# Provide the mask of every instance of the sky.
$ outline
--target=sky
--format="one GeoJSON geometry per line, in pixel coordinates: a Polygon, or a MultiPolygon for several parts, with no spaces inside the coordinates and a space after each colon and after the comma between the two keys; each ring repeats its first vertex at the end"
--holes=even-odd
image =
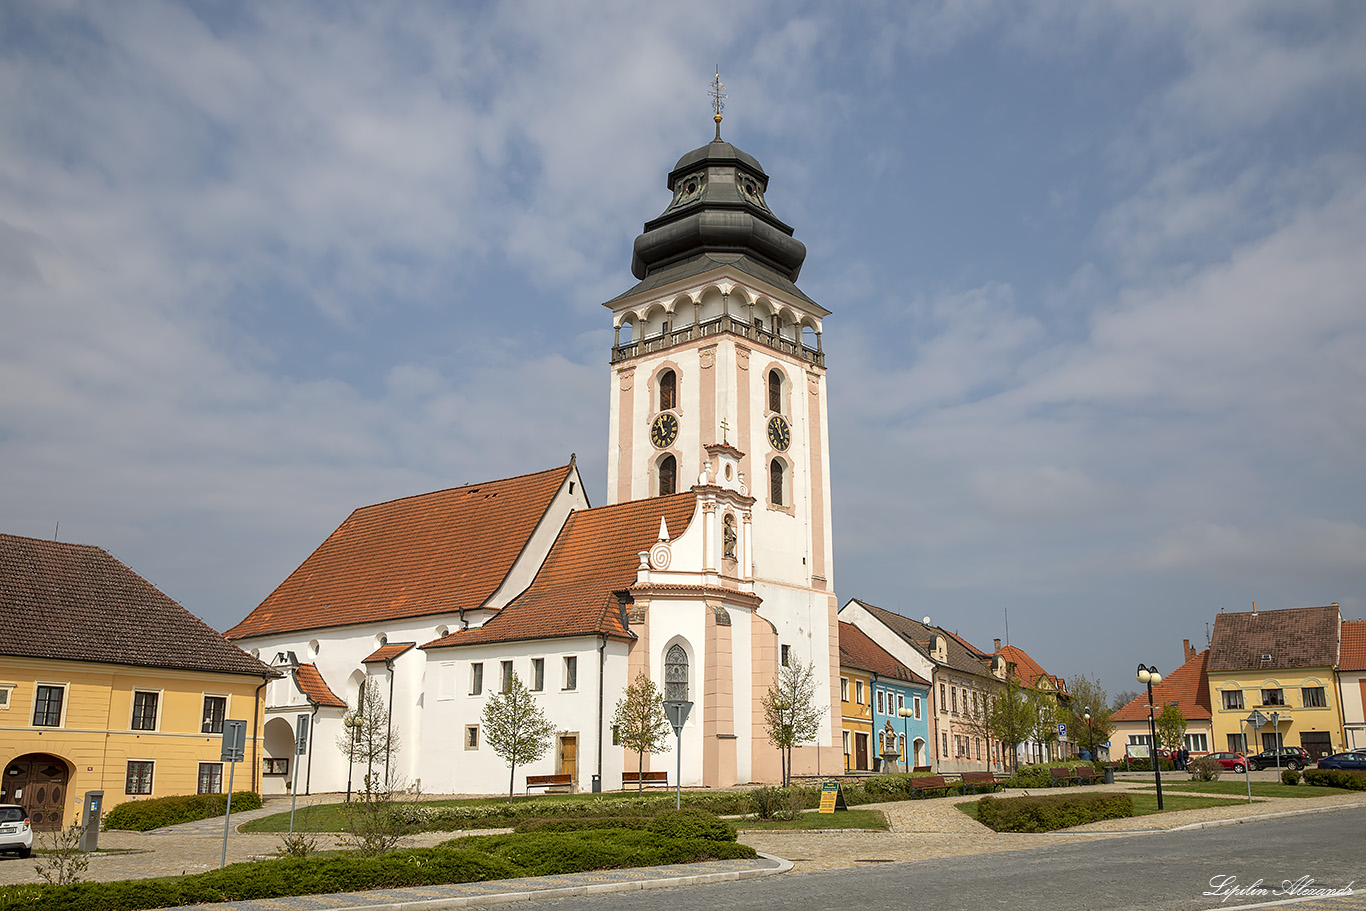
{"type": "Polygon", "coordinates": [[[770,206],[809,249],[798,285],[825,308],[837,592],[944,626],[985,647],[1007,637],[1055,674],[1096,676],[1109,692],[1134,689],[1137,663],[1175,670],[1186,638],[1202,649],[1217,613],[1340,603],[1345,619],[1366,616],[1366,36],[1366,5],[1352,2],[782,2],[202,3],[18,1],[0,4],[0,532],[102,546],[219,630],[233,625],[269,594],[356,506],[561,465],[575,452],[593,504],[605,503],[610,299],[630,287],[631,241],[671,201],[665,177],[677,158],[713,137],[708,84],[718,67],[728,95],[722,135],[765,165],[770,206]]]}

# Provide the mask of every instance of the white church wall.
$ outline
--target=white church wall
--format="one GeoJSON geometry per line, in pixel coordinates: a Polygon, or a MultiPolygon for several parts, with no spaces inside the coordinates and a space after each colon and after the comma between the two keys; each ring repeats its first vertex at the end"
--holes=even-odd
{"type": "MultiPolygon", "coordinates": [[[[681,737],[683,787],[703,785],[703,718],[706,710],[703,698],[706,669],[705,658],[705,617],[711,611],[703,602],[696,600],[654,601],[648,614],[650,653],[649,657],[650,677],[662,690],[664,686],[664,657],[675,643],[682,645],[689,658],[689,699],[694,705],[684,726],[681,737]]],[[[650,763],[651,770],[668,770],[670,784],[675,782],[678,765],[677,740],[672,737],[665,752],[655,754],[650,763]]]]}

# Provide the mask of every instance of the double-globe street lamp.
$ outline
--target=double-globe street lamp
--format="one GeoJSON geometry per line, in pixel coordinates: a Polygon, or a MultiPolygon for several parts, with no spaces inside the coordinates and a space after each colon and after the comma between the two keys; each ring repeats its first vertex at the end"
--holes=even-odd
{"type": "Polygon", "coordinates": [[[1163,807],[1160,772],[1160,756],[1158,752],[1155,726],[1153,684],[1160,684],[1162,677],[1155,667],[1150,667],[1140,663],[1137,668],[1136,676],[1138,681],[1147,686],[1150,730],[1151,741],[1150,754],[1155,776],[1158,811],[1162,811],[1163,807]]]}
{"type": "Polygon", "coordinates": [[[907,773],[911,772],[912,765],[911,760],[911,742],[908,736],[908,719],[913,716],[913,710],[903,705],[898,710],[898,714],[903,720],[903,742],[902,746],[904,757],[903,755],[907,773]]]}

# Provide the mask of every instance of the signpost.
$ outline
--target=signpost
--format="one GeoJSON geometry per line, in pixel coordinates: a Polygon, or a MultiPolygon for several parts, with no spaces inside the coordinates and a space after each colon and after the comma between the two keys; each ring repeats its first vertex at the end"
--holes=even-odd
{"type": "Polygon", "coordinates": [[[301,762],[301,758],[307,751],[308,746],[310,715],[300,714],[296,719],[296,735],[294,764],[291,788],[292,793],[289,835],[293,835],[294,827],[295,809],[297,802],[297,785],[298,769],[301,762]]]}
{"type": "Polygon", "coordinates": [[[1058,732],[1060,740],[1066,741],[1067,737],[1067,724],[1059,722],[1058,725],[1058,732]]]}
{"type": "Polygon", "coordinates": [[[663,702],[663,707],[676,736],[676,809],[681,809],[681,732],[693,705],[692,701],[678,700],[667,700],[663,702]]]}
{"type": "MultiPolygon", "coordinates": [[[[1249,716],[1244,720],[1253,727],[1255,731],[1259,732],[1261,728],[1267,724],[1268,720],[1267,716],[1262,713],[1258,710],[1253,710],[1249,716]]],[[[1245,735],[1244,767],[1245,778],[1247,782],[1248,803],[1252,803],[1252,795],[1250,785],[1250,765],[1247,760],[1246,755],[1247,751],[1247,738],[1245,735]]]]}
{"type": "Polygon", "coordinates": [[[222,854],[220,862],[220,870],[226,865],[226,854],[231,812],[232,793],[235,779],[235,764],[243,760],[245,755],[245,735],[247,722],[243,720],[225,720],[224,725],[220,761],[231,764],[225,815],[225,823],[222,854]]]}

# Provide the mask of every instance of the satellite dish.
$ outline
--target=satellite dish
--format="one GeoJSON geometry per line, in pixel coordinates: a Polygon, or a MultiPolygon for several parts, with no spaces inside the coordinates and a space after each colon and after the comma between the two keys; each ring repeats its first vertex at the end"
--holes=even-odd
{"type": "Polygon", "coordinates": [[[931,619],[928,615],[923,618],[923,622],[926,626],[931,624],[931,619]]]}

